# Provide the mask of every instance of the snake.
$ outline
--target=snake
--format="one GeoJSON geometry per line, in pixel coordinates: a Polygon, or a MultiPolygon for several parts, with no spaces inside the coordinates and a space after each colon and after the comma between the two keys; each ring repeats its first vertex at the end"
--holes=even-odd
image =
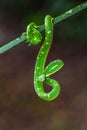
{"type": "MultiPolygon", "coordinates": [[[[53,38],[54,26],[53,21],[53,17],[50,15],[46,15],[44,21],[45,33],[45,37],[43,41],[43,43],[41,47],[37,56],[35,65],[34,74],[34,88],[37,95],[42,99],[47,101],[51,101],[55,99],[59,94],[61,89],[60,86],[59,82],[51,78],[50,76],[59,70],[63,67],[64,63],[63,61],[58,59],[59,60],[54,60],[51,62],[46,66],[45,66],[48,54],[50,50],[52,44],[53,38]],[[44,82],[51,87],[51,90],[47,92],[45,91],[44,86],[44,82]]],[[[42,38],[41,32],[38,29],[39,25],[38,27],[34,22],[31,22],[27,27],[26,31],[27,41],[28,42],[29,42],[33,45],[37,45],[41,42],[42,38]]]]}

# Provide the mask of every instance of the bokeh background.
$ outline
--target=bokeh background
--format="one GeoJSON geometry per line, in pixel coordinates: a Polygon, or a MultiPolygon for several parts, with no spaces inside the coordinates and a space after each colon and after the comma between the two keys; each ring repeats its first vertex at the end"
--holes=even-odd
{"type": "MultiPolygon", "coordinates": [[[[58,72],[53,75],[53,78],[59,81],[61,85],[61,92],[58,98],[53,101],[49,102],[44,101],[40,99],[37,96],[34,90],[33,81],[33,74],[36,57],[41,45],[28,47],[28,44],[25,42],[19,45],[0,55],[0,130],[87,130],[87,8],[77,14],[65,20],[60,23],[56,24],[54,31],[54,40],[47,61],[47,63],[55,59],[62,59],[65,64],[63,68],[58,72]]],[[[85,1],[85,0],[36,0],[0,0],[0,46],[1,46],[10,41],[20,36],[26,29],[27,24],[34,20],[38,25],[43,23],[45,15],[50,14],[55,17],[74,7],[79,4],[85,1]]]]}

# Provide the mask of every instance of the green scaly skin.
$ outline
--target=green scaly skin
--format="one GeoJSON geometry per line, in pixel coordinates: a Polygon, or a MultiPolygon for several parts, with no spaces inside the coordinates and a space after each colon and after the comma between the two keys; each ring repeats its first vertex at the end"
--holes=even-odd
{"type": "MultiPolygon", "coordinates": [[[[34,87],[36,92],[39,97],[45,100],[50,101],[54,99],[59,95],[60,91],[60,86],[58,82],[56,80],[49,78],[49,76],[57,71],[61,68],[62,68],[63,64],[64,64],[63,61],[59,60],[56,60],[52,62],[44,69],[47,56],[51,46],[53,38],[53,30],[54,26],[52,20],[54,19],[49,15],[48,14],[45,18],[45,39],[39,52],[37,57],[35,66],[34,75],[34,87]],[[52,87],[52,90],[51,91],[46,93],[44,90],[43,83],[44,80],[48,85],[52,87]]],[[[30,31],[31,33],[30,26],[28,26],[27,33],[28,39],[32,39],[30,35],[29,36],[30,31]]],[[[29,40],[31,43],[32,44],[37,44],[37,43],[33,41],[33,42],[29,40]]],[[[34,30],[34,33],[32,34],[35,34],[37,30],[34,30]]],[[[40,36],[40,40],[41,40],[41,36],[39,34],[38,38],[40,36]]],[[[35,40],[37,38],[34,38],[34,39],[35,40]]],[[[34,28],[35,29],[35,25],[34,28]]],[[[36,36],[32,36],[34,37],[36,36]]]]}

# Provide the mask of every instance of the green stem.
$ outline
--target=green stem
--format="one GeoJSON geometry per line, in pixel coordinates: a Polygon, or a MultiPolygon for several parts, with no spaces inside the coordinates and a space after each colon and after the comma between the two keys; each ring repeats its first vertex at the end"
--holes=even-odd
{"type": "Polygon", "coordinates": [[[26,37],[24,36],[19,36],[21,37],[17,38],[14,40],[4,45],[0,48],[0,54],[1,54],[13,47],[19,44],[20,43],[21,43],[26,40],[26,37]]]}
{"type": "MultiPolygon", "coordinates": [[[[67,18],[77,13],[86,8],[87,8],[87,1],[73,8],[68,11],[67,11],[61,15],[60,15],[55,18],[54,19],[54,24],[56,24],[60,22],[61,21],[62,21],[67,18]]],[[[20,37],[12,41],[1,47],[0,48],[0,54],[1,54],[13,47],[27,40],[26,36],[22,35],[20,37]]],[[[39,28],[40,31],[43,31],[44,29],[44,25],[40,25],[39,28]]]]}

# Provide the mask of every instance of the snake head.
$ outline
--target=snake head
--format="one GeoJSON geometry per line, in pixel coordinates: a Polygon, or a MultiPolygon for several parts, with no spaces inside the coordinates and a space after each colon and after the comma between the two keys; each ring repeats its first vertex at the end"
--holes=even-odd
{"type": "Polygon", "coordinates": [[[27,42],[29,42],[34,45],[36,45],[40,43],[42,39],[42,36],[39,30],[38,31],[38,26],[35,26],[37,25],[33,22],[31,23],[27,26],[26,34],[27,38],[27,42]]]}

